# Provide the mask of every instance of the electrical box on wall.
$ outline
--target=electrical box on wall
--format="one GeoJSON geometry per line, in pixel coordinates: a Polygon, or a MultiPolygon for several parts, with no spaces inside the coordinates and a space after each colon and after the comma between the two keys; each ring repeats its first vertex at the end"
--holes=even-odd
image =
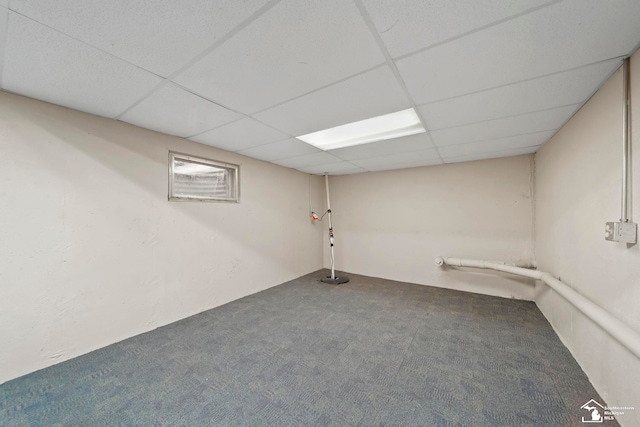
{"type": "Polygon", "coordinates": [[[633,244],[637,243],[637,224],[632,222],[607,222],[605,229],[605,238],[606,240],[633,244]]]}

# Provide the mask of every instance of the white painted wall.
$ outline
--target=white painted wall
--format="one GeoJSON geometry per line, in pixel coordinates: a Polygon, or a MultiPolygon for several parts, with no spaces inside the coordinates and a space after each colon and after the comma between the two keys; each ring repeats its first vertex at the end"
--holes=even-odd
{"type": "MultiPolygon", "coordinates": [[[[540,269],[561,277],[563,281],[635,329],[640,332],[640,244],[633,247],[604,240],[604,224],[608,221],[618,221],[620,217],[622,90],[621,70],[619,70],[552,139],[536,155],[536,251],[540,269]]],[[[597,389],[610,406],[634,406],[636,410],[617,418],[622,426],[640,426],[640,361],[567,302],[540,282],[536,291],[536,302],[597,389]]],[[[631,79],[633,126],[633,196],[634,222],[640,222],[640,89],[640,54],[634,54],[631,65],[631,79]]]]}
{"type": "Polygon", "coordinates": [[[322,180],[296,171],[103,118],[0,92],[0,377],[1,382],[90,351],[322,268],[321,226],[310,221],[308,214],[310,199],[314,207],[324,204],[322,180]],[[241,204],[167,202],[167,166],[169,150],[241,164],[241,204]]]}
{"type": "MultiPolygon", "coordinates": [[[[479,293],[532,300],[534,287],[531,280],[498,273],[471,269],[443,269],[434,265],[434,259],[440,255],[497,260],[531,259],[532,253],[532,239],[531,156],[514,157],[444,165],[330,177],[331,196],[336,244],[336,269],[372,276],[479,293]]],[[[326,237],[324,267],[330,266],[326,237]]]]}

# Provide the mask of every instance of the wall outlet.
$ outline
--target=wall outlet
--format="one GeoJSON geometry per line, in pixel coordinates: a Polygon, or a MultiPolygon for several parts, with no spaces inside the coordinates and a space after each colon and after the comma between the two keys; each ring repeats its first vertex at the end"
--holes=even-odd
{"type": "Polygon", "coordinates": [[[609,241],[613,241],[633,244],[637,243],[637,224],[632,222],[607,222],[605,228],[605,239],[609,241]]]}

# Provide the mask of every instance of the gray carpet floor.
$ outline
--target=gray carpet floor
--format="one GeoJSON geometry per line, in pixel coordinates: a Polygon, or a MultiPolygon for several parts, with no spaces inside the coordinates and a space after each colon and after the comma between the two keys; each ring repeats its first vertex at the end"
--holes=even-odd
{"type": "Polygon", "coordinates": [[[578,426],[586,412],[579,407],[592,398],[604,404],[574,359],[560,341],[534,303],[480,295],[354,275],[349,283],[337,286],[318,281],[328,272],[320,271],[0,385],[0,426],[330,426],[578,426]]]}

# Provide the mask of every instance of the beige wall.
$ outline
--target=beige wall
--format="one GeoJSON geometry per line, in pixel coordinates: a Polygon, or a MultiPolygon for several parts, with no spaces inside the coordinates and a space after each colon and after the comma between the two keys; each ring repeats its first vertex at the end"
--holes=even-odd
{"type": "Polygon", "coordinates": [[[322,267],[321,225],[311,223],[308,214],[310,199],[314,208],[324,203],[322,179],[289,169],[121,123],[5,93],[0,93],[0,284],[3,293],[0,299],[0,383],[5,381],[278,284],[322,267]],[[241,204],[167,202],[167,157],[170,150],[241,164],[241,204]]]}
{"type": "MultiPolygon", "coordinates": [[[[622,85],[620,69],[589,101],[536,155],[536,251],[540,269],[558,276],[566,283],[636,330],[640,332],[640,246],[604,241],[604,226],[606,221],[618,221],[620,217],[621,171],[621,119],[622,85]]],[[[536,302],[607,403],[612,406],[635,406],[636,410],[617,418],[623,426],[640,425],[640,361],[562,298],[542,284],[538,284],[536,302]]],[[[639,222],[640,196],[640,102],[636,102],[640,97],[640,55],[635,54],[631,66],[634,136],[632,205],[635,212],[634,222],[639,222]]]]}
{"type": "MultiPolygon", "coordinates": [[[[443,269],[434,265],[434,258],[440,255],[497,260],[531,259],[532,253],[532,240],[531,155],[507,158],[380,172],[330,177],[331,195],[336,243],[336,269],[372,276],[473,292],[524,299],[533,299],[533,285],[530,280],[493,272],[470,269],[443,269]]],[[[328,248],[325,240],[325,267],[329,266],[328,248]]]]}

